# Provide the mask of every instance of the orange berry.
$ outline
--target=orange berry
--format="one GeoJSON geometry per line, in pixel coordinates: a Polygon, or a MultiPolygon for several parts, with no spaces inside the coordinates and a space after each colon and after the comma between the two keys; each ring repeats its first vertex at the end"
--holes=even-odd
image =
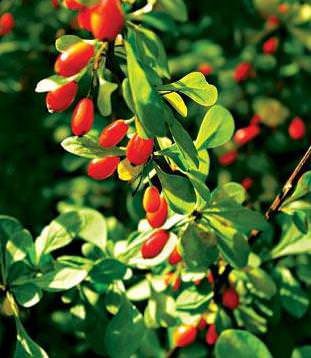
{"type": "Polygon", "coordinates": [[[112,123],[104,128],[99,138],[99,143],[102,147],[107,148],[115,146],[121,142],[127,133],[128,129],[128,124],[123,120],[117,120],[112,123]]]}
{"type": "Polygon", "coordinates": [[[129,161],[134,165],[140,165],[145,164],[148,160],[153,151],[154,141],[153,139],[144,139],[136,134],[129,140],[126,151],[126,156],[129,161]]]}
{"type": "Polygon", "coordinates": [[[143,206],[144,210],[148,213],[151,213],[155,212],[159,209],[161,201],[161,198],[158,189],[154,186],[150,186],[145,190],[143,198],[143,206]]]}
{"type": "Polygon", "coordinates": [[[157,211],[150,213],[150,212],[146,214],[146,217],[150,225],[154,228],[158,228],[162,226],[165,222],[167,218],[168,212],[168,206],[165,198],[163,197],[161,197],[159,209],[157,211]]]}
{"type": "Polygon", "coordinates": [[[46,104],[49,111],[50,112],[62,112],[66,110],[73,102],[77,93],[78,89],[78,85],[76,82],[72,81],[48,93],[46,97],[46,104]]]}
{"type": "Polygon", "coordinates": [[[95,159],[90,162],[87,171],[89,176],[94,179],[97,180],[103,180],[109,177],[114,174],[120,161],[120,157],[105,157],[101,159],[95,159]]]}
{"type": "Polygon", "coordinates": [[[174,331],[173,336],[173,340],[176,347],[185,347],[193,343],[195,340],[197,336],[197,328],[193,326],[189,325],[181,325],[174,331]]]}
{"type": "Polygon", "coordinates": [[[198,66],[198,71],[202,73],[205,76],[207,76],[213,73],[213,67],[207,63],[203,63],[198,66]]]}
{"type": "Polygon", "coordinates": [[[81,136],[85,134],[91,130],[94,120],[94,107],[93,100],[88,98],[84,98],[79,101],[74,110],[71,121],[71,125],[72,133],[77,136],[81,136]]]}

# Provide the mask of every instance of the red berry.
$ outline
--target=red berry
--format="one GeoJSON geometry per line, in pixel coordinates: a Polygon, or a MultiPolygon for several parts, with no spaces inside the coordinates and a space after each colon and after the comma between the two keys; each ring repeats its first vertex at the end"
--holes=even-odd
{"type": "Polygon", "coordinates": [[[282,4],[279,4],[278,9],[279,13],[286,14],[284,13],[288,12],[289,6],[288,8],[288,4],[284,3],[280,3],[282,4]]]}
{"type": "Polygon", "coordinates": [[[49,111],[50,112],[61,112],[66,110],[73,102],[77,93],[78,89],[78,85],[76,82],[72,81],[48,93],[46,97],[46,104],[49,111]]]}
{"type": "Polygon", "coordinates": [[[205,76],[207,76],[213,73],[213,67],[207,63],[203,63],[198,66],[198,71],[202,73],[205,76]]]}
{"type": "Polygon", "coordinates": [[[237,83],[242,82],[249,78],[251,75],[252,70],[252,66],[250,63],[246,62],[242,62],[236,66],[234,73],[234,78],[237,83]]]}
{"type": "Polygon", "coordinates": [[[56,9],[60,8],[59,7],[59,5],[58,0],[51,0],[52,6],[56,9]]]}
{"type": "Polygon", "coordinates": [[[213,325],[210,325],[207,331],[205,336],[205,340],[208,345],[214,345],[216,342],[218,338],[218,333],[217,333],[215,324],[211,324],[213,325]]]}
{"type": "Polygon", "coordinates": [[[280,23],[280,21],[278,17],[274,15],[272,15],[268,17],[267,20],[267,26],[270,27],[275,27],[279,25],[280,23]]]}
{"type": "Polygon", "coordinates": [[[91,16],[91,27],[94,37],[100,40],[109,41],[113,41],[116,37],[122,30],[124,25],[125,19],[120,0],[101,0],[100,4],[92,9],[91,16]]]}
{"type": "Polygon", "coordinates": [[[276,37],[271,37],[263,43],[263,45],[262,49],[264,54],[269,54],[271,55],[275,53],[278,47],[279,41],[276,37]]]}
{"type": "Polygon", "coordinates": [[[214,284],[215,280],[214,281],[214,277],[211,271],[210,271],[208,275],[207,276],[207,280],[211,285],[214,284]]]}
{"type": "Polygon", "coordinates": [[[129,141],[127,146],[126,155],[128,160],[134,165],[140,165],[145,164],[148,160],[153,151],[154,140],[152,139],[145,139],[135,134],[129,141]]]}
{"type": "Polygon", "coordinates": [[[254,180],[252,178],[248,177],[247,177],[243,179],[241,183],[241,185],[245,188],[243,189],[248,190],[253,186],[254,180]]]}
{"type": "Polygon", "coordinates": [[[176,347],[185,347],[191,344],[195,341],[197,334],[197,328],[193,326],[189,325],[180,325],[175,331],[173,335],[173,337],[174,343],[176,347]]]}
{"type": "Polygon", "coordinates": [[[234,141],[236,144],[241,146],[246,144],[251,141],[260,134],[260,127],[256,125],[250,125],[250,126],[243,128],[237,130],[234,136],[234,141]]]}
{"type": "Polygon", "coordinates": [[[181,261],[182,259],[182,257],[179,252],[177,247],[176,246],[170,255],[168,260],[170,265],[175,265],[181,261]]]}
{"type": "Polygon", "coordinates": [[[254,114],[250,121],[250,124],[253,125],[258,125],[261,121],[262,120],[260,116],[261,115],[255,114],[254,114]]]}
{"type": "Polygon", "coordinates": [[[120,161],[119,157],[104,157],[106,158],[99,159],[95,159],[90,162],[87,172],[90,177],[96,180],[103,180],[109,177],[114,174],[120,161]]]}
{"type": "Polygon", "coordinates": [[[239,297],[235,289],[233,288],[227,288],[223,293],[222,298],[222,302],[223,306],[231,310],[232,310],[236,309],[239,305],[239,297]]]}
{"type": "Polygon", "coordinates": [[[162,226],[165,222],[167,218],[168,212],[168,206],[165,198],[161,196],[161,200],[159,208],[156,212],[151,213],[147,213],[146,217],[150,225],[154,228],[158,228],[162,226]]]}
{"type": "Polygon", "coordinates": [[[141,251],[142,257],[146,259],[153,258],[160,254],[167,242],[169,238],[169,234],[167,231],[163,230],[159,230],[155,232],[154,232],[144,243],[141,248],[141,251]]]}
{"type": "Polygon", "coordinates": [[[180,277],[175,277],[172,283],[172,287],[173,291],[177,291],[179,290],[181,285],[181,281],[180,277]]]}
{"type": "Polygon", "coordinates": [[[178,277],[175,273],[171,272],[165,275],[165,279],[164,280],[166,284],[167,285],[171,285],[173,290],[174,291],[180,290],[179,289],[181,285],[181,281],[180,277],[178,277]]]}
{"type": "Polygon", "coordinates": [[[219,163],[223,166],[228,166],[232,164],[236,161],[238,155],[237,151],[233,150],[230,151],[224,154],[218,158],[219,163]]]}
{"type": "Polygon", "coordinates": [[[294,140],[298,140],[303,138],[305,136],[306,132],[306,128],[304,122],[301,118],[297,116],[291,121],[289,126],[288,129],[289,136],[294,140]]]}
{"type": "Polygon", "coordinates": [[[194,280],[193,283],[194,285],[199,286],[201,284],[202,280],[200,279],[196,279],[198,280],[194,280]]]}
{"type": "Polygon", "coordinates": [[[198,330],[202,331],[203,330],[207,327],[207,323],[205,319],[202,317],[201,317],[199,322],[197,326],[198,330]]]}
{"type": "Polygon", "coordinates": [[[148,213],[151,213],[155,212],[159,209],[161,201],[161,198],[158,189],[154,186],[150,186],[145,190],[143,198],[143,206],[144,210],[148,213]]]}
{"type": "Polygon", "coordinates": [[[79,101],[74,110],[71,121],[71,125],[72,133],[77,136],[81,136],[89,132],[92,127],[94,120],[94,107],[93,100],[88,98],[84,98],[79,101]]]}
{"type": "Polygon", "coordinates": [[[56,73],[62,76],[67,77],[71,76],[76,74],[83,69],[94,55],[94,46],[83,41],[77,42],[79,43],[74,44],[58,56],[57,60],[56,60],[54,68],[56,73]]]}
{"type": "Polygon", "coordinates": [[[84,8],[84,5],[80,4],[77,0],[64,0],[64,6],[69,9],[72,10],[80,10],[84,8]]]}
{"type": "Polygon", "coordinates": [[[12,30],[15,26],[15,21],[13,16],[11,13],[7,12],[8,13],[4,13],[0,18],[0,36],[6,35],[7,34],[12,31],[12,30]]]}
{"type": "Polygon", "coordinates": [[[112,123],[104,128],[99,138],[99,143],[102,147],[107,148],[115,146],[121,142],[127,133],[128,129],[128,124],[123,120],[117,120],[112,123]]]}
{"type": "Polygon", "coordinates": [[[91,31],[91,16],[92,8],[88,8],[86,7],[79,11],[77,18],[78,26],[82,29],[89,31],[91,31]]]}

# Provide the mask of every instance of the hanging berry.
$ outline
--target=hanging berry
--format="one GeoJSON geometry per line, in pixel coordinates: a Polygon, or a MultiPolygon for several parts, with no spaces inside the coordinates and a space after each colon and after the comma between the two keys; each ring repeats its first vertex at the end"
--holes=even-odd
{"type": "Polygon", "coordinates": [[[143,206],[144,210],[148,213],[152,213],[156,212],[159,208],[160,207],[161,199],[160,194],[158,190],[155,186],[150,186],[145,190],[143,198],[143,206]]]}
{"type": "Polygon", "coordinates": [[[76,0],[64,0],[63,3],[65,7],[71,10],[75,10],[74,11],[83,9],[84,7],[84,5],[83,5],[76,0]]]}
{"type": "Polygon", "coordinates": [[[161,197],[160,204],[160,205],[157,211],[151,213],[147,213],[146,217],[150,225],[154,228],[158,228],[162,226],[165,222],[167,218],[168,212],[168,207],[166,199],[163,197],[161,197]]]}
{"type": "Polygon", "coordinates": [[[250,63],[246,62],[241,62],[241,63],[237,65],[234,71],[234,80],[239,83],[244,81],[250,77],[252,73],[252,66],[250,63]]]}
{"type": "Polygon", "coordinates": [[[8,12],[7,12],[3,14],[2,15],[0,18],[0,36],[3,36],[11,32],[12,30],[15,26],[15,22],[14,18],[12,14],[8,12]]]}
{"type": "Polygon", "coordinates": [[[228,166],[232,164],[236,161],[238,154],[236,150],[232,150],[222,155],[218,158],[219,163],[223,166],[228,166]]]}
{"type": "Polygon", "coordinates": [[[117,120],[105,127],[100,135],[99,139],[99,143],[102,147],[107,148],[115,146],[121,142],[126,135],[128,130],[128,124],[123,120],[117,120]]]}
{"type": "Polygon", "coordinates": [[[174,331],[173,336],[173,340],[176,347],[185,347],[191,344],[195,341],[197,334],[197,328],[193,326],[189,325],[181,325],[174,331]]]}
{"type": "Polygon", "coordinates": [[[257,125],[250,125],[247,127],[238,129],[235,134],[233,139],[236,144],[240,146],[244,145],[251,141],[255,138],[260,134],[260,127],[257,125]]]}
{"type": "Polygon", "coordinates": [[[48,92],[47,96],[46,97],[46,105],[48,109],[48,111],[52,113],[55,112],[62,112],[66,110],[73,102],[76,96],[78,89],[78,84],[74,81],[68,83],[63,85],[52,91],[48,92]]]}
{"type": "Polygon", "coordinates": [[[176,246],[170,255],[168,260],[171,265],[175,265],[179,263],[182,259],[182,257],[177,247],[176,246]]]}
{"type": "Polygon", "coordinates": [[[222,302],[223,306],[231,310],[232,310],[236,309],[239,305],[239,298],[238,294],[234,288],[232,287],[225,290],[224,291],[222,297],[222,302]]]}
{"type": "Polygon", "coordinates": [[[214,345],[216,342],[218,338],[218,335],[215,324],[211,324],[213,325],[210,325],[206,333],[205,338],[205,342],[209,345],[214,345]]]}
{"type": "Polygon", "coordinates": [[[72,133],[77,136],[81,136],[85,134],[91,130],[94,120],[94,107],[93,100],[89,98],[84,98],[79,101],[74,110],[71,121],[71,125],[72,133]]]}
{"type": "Polygon", "coordinates": [[[304,137],[306,133],[306,129],[304,121],[299,117],[297,115],[290,123],[288,129],[289,136],[294,140],[298,140],[303,138],[304,137]]]}
{"type": "Polygon", "coordinates": [[[154,257],[158,256],[163,249],[167,242],[169,238],[169,234],[167,231],[163,230],[159,230],[155,232],[144,242],[144,243],[141,248],[141,253],[143,258],[146,259],[154,258],[154,257]]]}
{"type": "Polygon", "coordinates": [[[132,164],[136,165],[140,165],[145,164],[148,160],[153,151],[154,141],[153,139],[145,139],[141,137],[137,134],[135,134],[129,141],[127,147],[126,154],[127,158],[132,164]]]}
{"type": "Polygon", "coordinates": [[[273,55],[277,50],[279,44],[279,40],[275,37],[271,37],[263,43],[263,48],[262,46],[263,53],[268,55],[273,55]]]}
{"type": "Polygon", "coordinates": [[[100,159],[95,159],[91,161],[88,167],[87,172],[90,177],[96,180],[103,180],[113,175],[116,170],[118,165],[120,161],[119,157],[115,157],[111,156],[113,157],[107,157],[100,159]]]}

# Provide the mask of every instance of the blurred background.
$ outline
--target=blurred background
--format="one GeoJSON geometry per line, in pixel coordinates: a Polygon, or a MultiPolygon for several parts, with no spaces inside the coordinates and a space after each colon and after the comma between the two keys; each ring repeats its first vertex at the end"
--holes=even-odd
{"type": "MultiPolygon", "coordinates": [[[[233,141],[213,153],[211,171],[208,182],[211,188],[217,183],[233,180],[245,184],[249,193],[249,203],[257,209],[265,210],[298,162],[310,142],[311,89],[310,85],[311,61],[309,52],[311,48],[311,5],[309,1],[247,0],[188,1],[189,19],[186,23],[176,23],[168,16],[149,18],[146,22],[159,33],[167,48],[173,77],[178,78],[189,72],[198,70],[205,74],[208,81],[216,85],[219,91],[219,101],[233,113],[237,129],[246,127],[257,120],[261,131],[246,144],[233,141]]],[[[12,32],[0,38],[0,213],[15,217],[35,235],[56,216],[62,205],[89,206],[97,208],[107,216],[116,216],[127,228],[134,228],[142,215],[140,204],[140,195],[133,197],[131,188],[112,179],[101,183],[93,182],[84,175],[86,162],[82,159],[66,154],[60,145],[61,140],[70,134],[70,111],[60,114],[47,114],[43,95],[34,93],[35,85],[39,80],[52,74],[54,61],[57,55],[54,45],[55,39],[63,34],[77,33],[86,39],[90,35],[76,29],[75,13],[62,7],[55,9],[50,0],[1,0],[0,5],[0,15],[6,11],[11,11],[17,24],[12,32]]],[[[290,319],[285,317],[286,330],[275,329],[273,347],[274,353],[282,352],[282,358],[287,356],[280,347],[293,345],[296,336],[303,337],[303,333],[307,328],[307,321],[293,327],[290,319]]],[[[33,311],[32,324],[28,332],[34,336],[40,332],[41,324],[50,325],[40,316],[50,304],[49,299],[33,311]]],[[[197,126],[204,114],[203,109],[192,103],[189,112],[189,117],[185,123],[195,136],[197,126]]],[[[9,325],[0,325],[0,331],[7,329],[6,335],[0,335],[0,346],[5,358],[11,351],[10,344],[3,344],[14,328],[9,325]]],[[[49,348],[49,327],[45,327],[40,339],[49,348]]],[[[56,351],[63,346],[59,343],[57,349],[53,349],[55,357],[67,357],[66,353],[56,351]]],[[[98,116],[97,121],[98,128],[102,128],[104,119],[98,116]]],[[[71,338],[65,335],[67,345],[71,338]]],[[[59,332],[57,339],[64,340],[59,332]]]]}

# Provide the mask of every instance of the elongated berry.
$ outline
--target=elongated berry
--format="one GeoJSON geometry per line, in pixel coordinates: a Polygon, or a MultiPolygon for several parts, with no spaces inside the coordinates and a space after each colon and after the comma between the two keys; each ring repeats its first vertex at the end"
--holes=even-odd
{"type": "Polygon", "coordinates": [[[116,37],[123,29],[125,19],[120,0],[101,0],[101,3],[93,9],[91,13],[91,29],[94,37],[100,40],[109,41],[113,41],[116,37]]]}
{"type": "Polygon", "coordinates": [[[261,121],[262,119],[260,115],[256,114],[254,114],[251,119],[250,121],[250,125],[258,125],[261,121]]]}
{"type": "Polygon", "coordinates": [[[301,139],[305,136],[306,132],[306,129],[304,121],[299,117],[295,117],[290,123],[288,130],[289,135],[292,139],[297,140],[301,139]]]}
{"type": "Polygon", "coordinates": [[[77,18],[78,26],[82,29],[89,31],[91,31],[91,16],[92,8],[90,8],[86,7],[79,11],[77,18]]]}
{"type": "Polygon", "coordinates": [[[222,302],[223,306],[231,310],[232,310],[236,309],[239,305],[239,298],[238,294],[235,289],[231,287],[231,288],[226,289],[223,293],[222,298],[222,302]]]}
{"type": "Polygon", "coordinates": [[[152,213],[148,213],[147,212],[146,217],[150,225],[154,228],[158,228],[162,226],[165,222],[167,218],[168,212],[168,206],[165,198],[161,196],[161,200],[160,205],[158,210],[152,213]]]}
{"type": "Polygon", "coordinates": [[[121,142],[127,133],[128,129],[128,124],[123,120],[117,120],[105,127],[100,135],[99,139],[99,143],[102,147],[107,148],[115,146],[121,142]]]}
{"type": "Polygon", "coordinates": [[[181,261],[182,259],[182,257],[177,247],[176,246],[170,255],[168,260],[171,265],[175,265],[181,261]]]}
{"type": "Polygon", "coordinates": [[[148,160],[153,151],[153,147],[154,143],[153,139],[145,139],[135,134],[129,141],[127,147],[126,154],[127,158],[132,164],[136,165],[140,165],[145,164],[148,160]]]}
{"type": "Polygon", "coordinates": [[[208,345],[214,345],[216,342],[218,338],[218,335],[215,324],[211,324],[213,325],[210,325],[207,331],[205,336],[205,340],[208,345]]]}
{"type": "Polygon", "coordinates": [[[143,206],[144,210],[148,213],[151,213],[155,212],[159,209],[161,201],[161,198],[158,189],[154,186],[150,186],[145,190],[143,198],[143,206]]]}
{"type": "Polygon", "coordinates": [[[182,325],[177,328],[173,334],[173,338],[174,344],[177,347],[185,347],[193,343],[195,340],[197,336],[197,328],[193,326],[189,325],[182,325]]]}
{"type": "Polygon", "coordinates": [[[15,26],[15,22],[14,18],[12,14],[8,12],[5,12],[0,18],[0,36],[3,36],[11,32],[12,30],[15,26]]]}
{"type": "Polygon", "coordinates": [[[234,71],[234,78],[237,83],[242,82],[249,78],[251,75],[252,70],[252,66],[250,63],[246,62],[241,62],[241,63],[237,65],[234,71]]]}
{"type": "Polygon", "coordinates": [[[63,2],[65,7],[71,10],[80,10],[84,8],[84,5],[83,5],[76,0],[64,0],[64,2],[63,2]]]}
{"type": "Polygon", "coordinates": [[[92,127],[94,120],[94,107],[93,100],[89,98],[82,98],[77,104],[74,110],[71,121],[71,125],[72,133],[77,136],[81,136],[89,132],[92,127]]]}
{"type": "Polygon", "coordinates": [[[249,190],[253,185],[254,181],[252,178],[248,177],[244,178],[241,182],[242,187],[243,186],[245,190],[249,190]]]}
{"type": "Polygon", "coordinates": [[[232,164],[236,161],[238,155],[237,151],[233,150],[230,151],[224,154],[218,158],[219,163],[223,166],[228,166],[232,164]]]}
{"type": "Polygon", "coordinates": [[[235,134],[234,137],[234,141],[236,144],[241,146],[246,144],[251,141],[260,134],[260,127],[257,125],[250,125],[247,127],[238,129],[235,134]]]}
{"type": "Polygon", "coordinates": [[[103,180],[109,177],[114,174],[120,161],[120,157],[110,156],[112,157],[107,157],[100,159],[95,159],[91,161],[88,167],[87,172],[90,177],[96,180],[103,180]]]}
{"type": "Polygon", "coordinates": [[[199,321],[197,326],[198,330],[202,331],[203,330],[207,327],[207,323],[205,319],[203,318],[205,317],[201,317],[199,321]]]}
{"type": "Polygon", "coordinates": [[[263,43],[263,45],[262,49],[264,54],[270,54],[270,55],[274,54],[277,50],[279,42],[279,40],[275,37],[271,37],[263,43]]]}
{"type": "Polygon", "coordinates": [[[50,112],[61,112],[66,110],[73,102],[77,93],[78,89],[78,85],[76,82],[72,81],[60,87],[53,91],[49,92],[48,93],[46,97],[46,104],[49,111],[50,112]]]}
{"type": "Polygon", "coordinates": [[[94,46],[83,41],[79,42],[71,46],[65,51],[59,55],[55,63],[54,69],[56,73],[62,76],[67,77],[71,76],[76,74],[83,69],[94,55],[94,46]]]}
{"type": "Polygon", "coordinates": [[[144,242],[144,243],[141,248],[141,251],[142,257],[146,259],[151,258],[158,256],[163,249],[167,242],[169,238],[169,234],[167,231],[163,230],[159,230],[155,232],[144,242]]]}

